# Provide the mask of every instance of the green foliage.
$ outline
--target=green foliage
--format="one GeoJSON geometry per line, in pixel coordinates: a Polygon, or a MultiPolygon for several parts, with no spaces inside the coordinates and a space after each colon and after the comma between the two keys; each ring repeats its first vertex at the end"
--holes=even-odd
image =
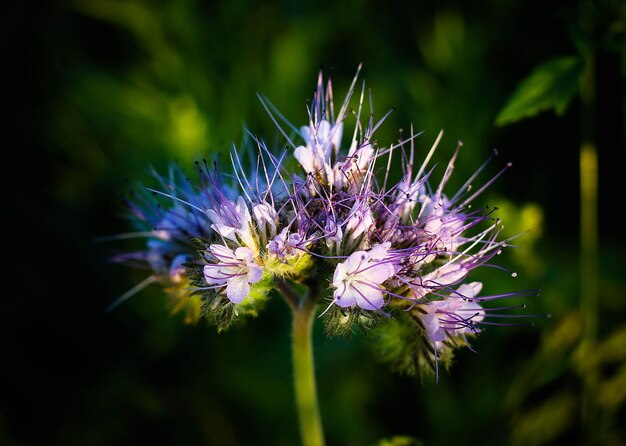
{"type": "Polygon", "coordinates": [[[578,57],[560,57],[548,61],[535,68],[531,74],[519,84],[517,88],[498,115],[496,119],[496,124],[502,126],[516,122],[529,117],[533,117],[543,111],[554,109],[557,115],[563,114],[571,100],[578,91],[580,77],[583,71],[584,65],[578,57]]]}

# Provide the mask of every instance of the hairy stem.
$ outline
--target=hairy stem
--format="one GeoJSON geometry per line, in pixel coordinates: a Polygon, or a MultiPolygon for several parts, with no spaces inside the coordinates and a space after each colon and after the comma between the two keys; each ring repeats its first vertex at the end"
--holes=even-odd
{"type": "Polygon", "coordinates": [[[323,429],[319,409],[316,385],[312,344],[313,323],[317,306],[317,302],[309,296],[299,302],[297,306],[293,308],[293,322],[292,339],[293,361],[296,401],[303,446],[324,446],[323,429]]]}

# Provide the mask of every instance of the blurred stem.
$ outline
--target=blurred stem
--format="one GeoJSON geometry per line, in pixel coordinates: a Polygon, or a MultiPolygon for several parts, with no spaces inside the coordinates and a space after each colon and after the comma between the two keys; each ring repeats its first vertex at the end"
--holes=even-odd
{"type": "Polygon", "coordinates": [[[293,309],[293,321],[292,342],[294,375],[296,400],[303,446],[324,446],[323,431],[318,402],[315,375],[312,343],[313,323],[317,306],[316,300],[309,295],[298,303],[293,309]]]}
{"type": "MultiPolygon", "coordinates": [[[[581,121],[582,139],[580,151],[580,191],[581,195],[580,212],[581,227],[580,240],[581,245],[580,262],[581,313],[584,319],[585,327],[584,338],[581,347],[581,358],[585,358],[591,353],[597,336],[598,290],[598,237],[597,218],[598,171],[597,148],[595,142],[595,107],[596,103],[595,82],[595,59],[593,50],[589,49],[585,55],[585,70],[581,79],[580,91],[581,105],[581,121]]],[[[596,378],[596,370],[583,370],[584,387],[583,400],[583,419],[584,423],[590,423],[593,412],[592,401],[596,378]]]]}

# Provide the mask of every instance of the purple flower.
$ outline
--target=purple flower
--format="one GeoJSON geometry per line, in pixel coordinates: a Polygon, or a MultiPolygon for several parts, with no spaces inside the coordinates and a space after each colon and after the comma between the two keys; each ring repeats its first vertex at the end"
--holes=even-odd
{"type": "Polygon", "coordinates": [[[301,128],[301,133],[306,145],[295,147],[294,156],[306,172],[325,177],[332,183],[333,171],[330,164],[331,154],[339,149],[343,128],[343,123],[338,123],[332,126],[327,120],[322,120],[316,123],[311,122],[310,126],[301,128]]]}
{"type": "Polygon", "coordinates": [[[306,243],[304,241],[302,237],[299,233],[289,233],[289,228],[284,228],[281,232],[269,242],[267,246],[268,252],[276,256],[281,259],[289,259],[295,256],[302,251],[306,243]]]}
{"type": "Polygon", "coordinates": [[[483,321],[485,314],[484,310],[474,299],[482,288],[482,283],[478,282],[473,282],[468,284],[464,284],[459,287],[454,294],[449,297],[442,300],[435,300],[421,307],[426,313],[421,316],[428,336],[437,350],[443,348],[443,342],[450,336],[454,336],[468,334],[476,334],[481,331],[476,325],[483,321]]]}
{"type": "Polygon", "coordinates": [[[204,278],[209,285],[215,285],[216,288],[224,288],[223,290],[230,301],[236,304],[241,303],[249,294],[251,289],[250,285],[259,281],[262,277],[262,269],[258,264],[254,262],[254,253],[248,247],[239,247],[234,251],[225,246],[217,244],[212,244],[209,248],[210,253],[217,259],[217,263],[210,263],[204,266],[204,278]]]}
{"type": "MultiPolygon", "coordinates": [[[[234,189],[222,184],[217,167],[210,169],[207,162],[197,164],[202,186],[196,188],[187,182],[160,180],[165,192],[153,191],[168,200],[165,206],[146,206],[146,199],[130,210],[149,227],[141,233],[149,239],[145,248],[124,258],[149,265],[153,272],[150,280],[179,285],[180,295],[191,286],[202,297],[208,317],[236,317],[251,308],[257,296],[267,296],[277,281],[288,290],[290,281],[322,289],[309,292],[303,299],[326,299],[331,317],[355,314],[369,319],[363,309],[392,317],[409,313],[409,319],[401,316],[396,319],[409,322],[421,345],[432,343],[436,362],[438,351],[460,345],[445,341],[481,331],[476,327],[490,316],[500,317],[477,303],[520,294],[512,292],[475,299],[483,284],[476,282],[465,283],[474,269],[489,263],[506,244],[498,239],[502,227],[487,208],[473,207],[473,201],[511,165],[475,187],[485,162],[456,192],[447,189],[461,147],[460,143],[441,175],[430,164],[442,138],[441,131],[421,163],[414,143],[418,135],[413,133],[388,147],[378,145],[374,136],[387,115],[375,122],[373,114],[364,119],[365,85],[361,87],[357,106],[349,112],[356,91],[357,73],[341,106],[334,108],[331,82],[324,83],[321,73],[309,110],[309,123],[302,128],[291,124],[262,98],[263,104],[289,145],[279,155],[253,136],[258,152],[249,157],[232,153],[234,189]],[[401,177],[395,182],[390,166],[400,166],[401,177]],[[311,278],[311,274],[324,274],[333,269],[332,277],[311,278]],[[243,303],[253,290],[254,297],[235,310],[231,304],[243,303]],[[331,292],[324,297],[325,280],[331,282],[331,292]],[[286,122],[292,131],[284,131],[277,122],[286,122]],[[344,130],[350,137],[342,148],[344,130]],[[299,162],[292,171],[290,157],[299,162]],[[385,176],[375,178],[381,170],[385,176]],[[294,132],[299,140],[290,139],[294,132]]],[[[299,296],[289,296],[289,304],[297,308],[299,296]]],[[[441,358],[451,358],[447,349],[441,358]]]]}
{"type": "Polygon", "coordinates": [[[252,232],[251,226],[252,220],[247,206],[243,198],[239,196],[236,204],[227,199],[223,199],[220,204],[213,209],[207,210],[207,214],[212,223],[211,228],[226,239],[241,243],[256,252],[258,251],[258,247],[252,232]]]}
{"type": "Polygon", "coordinates": [[[262,244],[269,238],[273,237],[277,234],[278,214],[272,205],[266,202],[253,205],[253,215],[258,227],[258,232],[262,239],[262,244]]]}
{"type": "Polygon", "coordinates": [[[344,262],[337,265],[334,274],[332,283],[334,288],[334,303],[341,307],[350,307],[354,305],[367,310],[379,310],[384,304],[383,294],[386,289],[381,285],[396,273],[393,261],[386,258],[390,247],[388,242],[375,247],[368,251],[357,251],[350,255],[344,262]]]}

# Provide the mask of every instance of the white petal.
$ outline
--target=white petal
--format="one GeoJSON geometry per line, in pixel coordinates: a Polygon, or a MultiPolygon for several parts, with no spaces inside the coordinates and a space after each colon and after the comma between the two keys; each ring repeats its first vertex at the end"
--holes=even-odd
{"type": "Polygon", "coordinates": [[[356,293],[355,296],[357,305],[361,308],[367,310],[378,310],[384,305],[384,301],[382,291],[373,284],[355,283],[353,281],[352,287],[356,293]]]}
{"type": "Polygon", "coordinates": [[[367,280],[376,284],[381,284],[395,274],[395,270],[393,266],[390,262],[381,261],[376,263],[372,266],[368,266],[361,274],[364,278],[367,278],[367,280]]]}
{"type": "Polygon", "coordinates": [[[268,227],[271,235],[269,236],[274,236],[276,233],[276,212],[274,208],[269,204],[264,202],[265,203],[256,204],[253,208],[253,214],[256,221],[259,227],[260,231],[265,232],[268,227]]]}
{"type": "Polygon", "coordinates": [[[319,124],[316,130],[316,136],[315,134],[317,141],[321,144],[323,144],[329,140],[329,135],[331,128],[331,126],[329,122],[325,120],[322,120],[319,124]]]}
{"type": "Polygon", "coordinates": [[[341,307],[350,307],[356,303],[356,294],[355,290],[344,282],[334,293],[334,303],[341,307]]]}
{"type": "Polygon", "coordinates": [[[370,249],[369,254],[369,258],[373,260],[382,260],[387,254],[387,253],[391,246],[391,242],[386,242],[381,244],[377,245],[370,249]]]}
{"type": "Polygon", "coordinates": [[[223,237],[231,240],[236,241],[236,238],[234,234],[235,230],[236,229],[230,226],[227,226],[221,223],[215,223],[211,225],[211,228],[218,233],[223,237]]]}
{"type": "Polygon", "coordinates": [[[341,263],[336,266],[336,268],[333,277],[333,285],[335,288],[339,288],[344,282],[346,277],[346,273],[345,264],[341,263]]]}
{"type": "Polygon", "coordinates": [[[306,143],[310,145],[313,145],[313,143],[311,135],[311,128],[308,126],[304,126],[299,130],[301,130],[301,134],[306,143]]]}
{"type": "Polygon", "coordinates": [[[458,263],[447,263],[424,277],[424,284],[432,286],[434,284],[442,286],[454,284],[466,277],[467,271],[463,266],[458,263]]]}
{"type": "Polygon", "coordinates": [[[367,258],[367,253],[364,251],[356,251],[348,257],[344,263],[345,268],[348,273],[353,273],[363,267],[365,262],[367,258]]]}
{"type": "Polygon", "coordinates": [[[336,147],[338,149],[339,147],[340,149],[343,130],[343,123],[339,122],[341,123],[336,123],[333,129],[331,137],[331,141],[332,145],[336,147]]]}
{"type": "Polygon", "coordinates": [[[247,275],[247,279],[246,279],[248,283],[255,283],[261,280],[263,273],[262,268],[258,265],[251,263],[249,267],[247,275]]]}
{"type": "Polygon", "coordinates": [[[316,168],[315,161],[312,149],[310,147],[300,146],[294,150],[294,156],[301,166],[306,173],[315,173],[318,169],[316,168]]]}
{"type": "Polygon", "coordinates": [[[258,247],[255,239],[250,228],[249,223],[242,229],[236,231],[237,236],[240,238],[242,243],[246,246],[254,250],[253,252],[258,254],[258,247]]]}
{"type": "Polygon", "coordinates": [[[351,232],[351,237],[356,238],[371,228],[373,224],[373,220],[370,209],[363,211],[359,210],[361,209],[354,210],[354,207],[352,212],[351,210],[351,215],[347,221],[346,226],[346,233],[351,232]]]}
{"type": "MultiPolygon", "coordinates": [[[[481,322],[484,318],[485,312],[483,308],[479,304],[475,302],[467,302],[456,312],[465,319],[471,318],[471,321],[475,323],[481,322]]],[[[472,330],[466,329],[459,331],[463,332],[464,331],[469,332],[472,330]]]]}
{"type": "Polygon", "coordinates": [[[457,289],[457,293],[464,297],[468,298],[472,298],[479,294],[483,286],[481,282],[474,282],[462,285],[457,289]]]}
{"type": "Polygon", "coordinates": [[[429,218],[424,227],[424,229],[427,233],[432,234],[436,234],[440,233],[443,227],[443,223],[441,219],[442,218],[437,217],[433,218],[429,218]]]}
{"type": "Polygon", "coordinates": [[[247,263],[251,262],[254,256],[254,254],[252,250],[246,247],[240,247],[235,250],[234,254],[237,259],[242,260],[247,263]]]}
{"type": "Polygon", "coordinates": [[[368,163],[374,154],[374,150],[369,142],[360,149],[358,154],[359,156],[357,164],[361,173],[367,170],[368,163]]]}
{"type": "Polygon", "coordinates": [[[208,217],[211,221],[213,223],[217,223],[221,224],[222,223],[222,219],[216,211],[212,209],[208,209],[206,212],[206,213],[208,217]]]}
{"type": "Polygon", "coordinates": [[[248,226],[251,221],[251,217],[247,206],[243,197],[239,196],[237,201],[236,210],[242,227],[244,228],[248,226]]]}
{"type": "Polygon", "coordinates": [[[446,337],[445,334],[445,330],[441,329],[439,320],[435,313],[430,313],[430,312],[423,316],[423,320],[426,331],[430,339],[435,342],[440,341],[444,341],[446,337]]]}
{"type": "Polygon", "coordinates": [[[247,297],[250,292],[250,286],[247,281],[245,275],[241,275],[233,278],[229,280],[226,288],[227,298],[232,302],[236,304],[240,303],[247,297]]]}
{"type": "Polygon", "coordinates": [[[209,248],[212,255],[216,257],[221,261],[227,262],[231,262],[235,260],[235,254],[232,250],[225,246],[220,244],[212,244],[209,248]]]}
{"type": "Polygon", "coordinates": [[[214,284],[222,284],[227,282],[232,276],[236,270],[235,268],[224,267],[214,264],[205,265],[203,270],[205,279],[209,285],[214,284]]]}

